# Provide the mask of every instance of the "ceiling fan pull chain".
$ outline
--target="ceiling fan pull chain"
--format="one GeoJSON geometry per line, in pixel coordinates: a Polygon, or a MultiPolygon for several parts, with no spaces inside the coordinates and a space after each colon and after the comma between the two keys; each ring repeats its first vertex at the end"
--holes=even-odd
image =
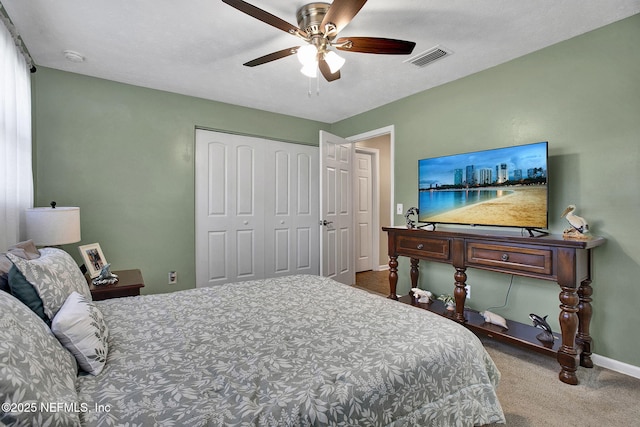
{"type": "Polygon", "coordinates": [[[312,94],[311,88],[311,84],[312,78],[310,77],[308,77],[308,97],[311,98],[312,94]]]}
{"type": "Polygon", "coordinates": [[[316,79],[317,84],[316,89],[316,93],[318,97],[320,94],[320,79],[318,76],[316,79]]]}

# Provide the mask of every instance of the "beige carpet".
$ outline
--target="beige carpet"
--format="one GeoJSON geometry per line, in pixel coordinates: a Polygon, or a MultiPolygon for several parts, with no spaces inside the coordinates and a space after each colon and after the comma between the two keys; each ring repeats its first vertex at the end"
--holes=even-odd
{"type": "Polygon", "coordinates": [[[515,427],[554,426],[591,426],[595,427],[624,426],[640,426],[640,380],[597,366],[591,369],[579,367],[577,373],[580,384],[576,386],[567,385],[558,380],[559,366],[555,358],[542,355],[486,338],[481,338],[487,350],[498,367],[502,376],[497,391],[508,425],[515,427]]]}
{"type": "MultiPolygon", "coordinates": [[[[558,378],[559,366],[556,359],[487,338],[481,337],[482,342],[501,372],[502,377],[497,392],[507,421],[506,425],[512,427],[562,426],[601,427],[619,426],[629,427],[640,426],[640,379],[627,376],[597,366],[591,369],[579,367],[577,373],[580,384],[574,387],[560,382],[558,378]]],[[[388,272],[365,272],[357,274],[356,286],[384,296],[388,295],[388,272]]]]}

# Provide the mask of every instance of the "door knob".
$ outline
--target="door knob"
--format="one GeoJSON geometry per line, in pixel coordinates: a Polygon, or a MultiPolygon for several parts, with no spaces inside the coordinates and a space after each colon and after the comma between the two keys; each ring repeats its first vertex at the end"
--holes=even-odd
{"type": "Polygon", "coordinates": [[[319,223],[320,225],[327,226],[333,223],[332,221],[322,220],[319,223]]]}

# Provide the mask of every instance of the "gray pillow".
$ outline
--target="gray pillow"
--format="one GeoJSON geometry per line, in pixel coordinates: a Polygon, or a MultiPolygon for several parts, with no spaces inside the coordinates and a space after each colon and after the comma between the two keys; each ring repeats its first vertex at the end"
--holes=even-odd
{"type": "Polygon", "coordinates": [[[78,426],[80,422],[78,415],[72,408],[80,407],[76,390],[77,365],[72,355],[64,349],[44,322],[16,298],[4,292],[0,292],[0,359],[2,363],[0,367],[0,401],[3,405],[3,409],[0,413],[0,425],[45,425],[78,426]],[[71,409],[67,411],[41,411],[40,403],[54,403],[71,409]],[[13,411],[12,408],[18,409],[18,404],[31,405],[28,411],[13,411]],[[10,404],[7,412],[4,404],[10,404]]]}
{"type": "Polygon", "coordinates": [[[53,319],[70,294],[75,291],[86,297],[89,301],[93,300],[86,280],[79,268],[71,256],[63,250],[54,248],[45,248],[40,250],[41,257],[33,260],[27,260],[17,257],[10,253],[6,254],[9,258],[36,290],[44,305],[44,311],[49,319],[53,319]]]}
{"type": "MultiPolygon", "coordinates": [[[[28,240],[26,241],[20,242],[12,246],[8,250],[8,252],[16,256],[29,260],[38,258],[40,254],[36,246],[32,240],[28,240]]],[[[11,292],[8,283],[8,273],[13,264],[6,255],[6,253],[0,253],[0,289],[10,293],[11,292]]]]}

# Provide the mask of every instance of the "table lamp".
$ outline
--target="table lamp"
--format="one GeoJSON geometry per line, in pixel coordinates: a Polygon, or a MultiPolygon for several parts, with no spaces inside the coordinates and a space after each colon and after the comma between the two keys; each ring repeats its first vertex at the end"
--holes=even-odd
{"type": "Polygon", "coordinates": [[[56,246],[74,243],[81,241],[80,218],[80,211],[79,207],[56,207],[56,202],[51,202],[51,207],[41,207],[26,209],[26,238],[34,241],[37,246],[56,246]]]}

